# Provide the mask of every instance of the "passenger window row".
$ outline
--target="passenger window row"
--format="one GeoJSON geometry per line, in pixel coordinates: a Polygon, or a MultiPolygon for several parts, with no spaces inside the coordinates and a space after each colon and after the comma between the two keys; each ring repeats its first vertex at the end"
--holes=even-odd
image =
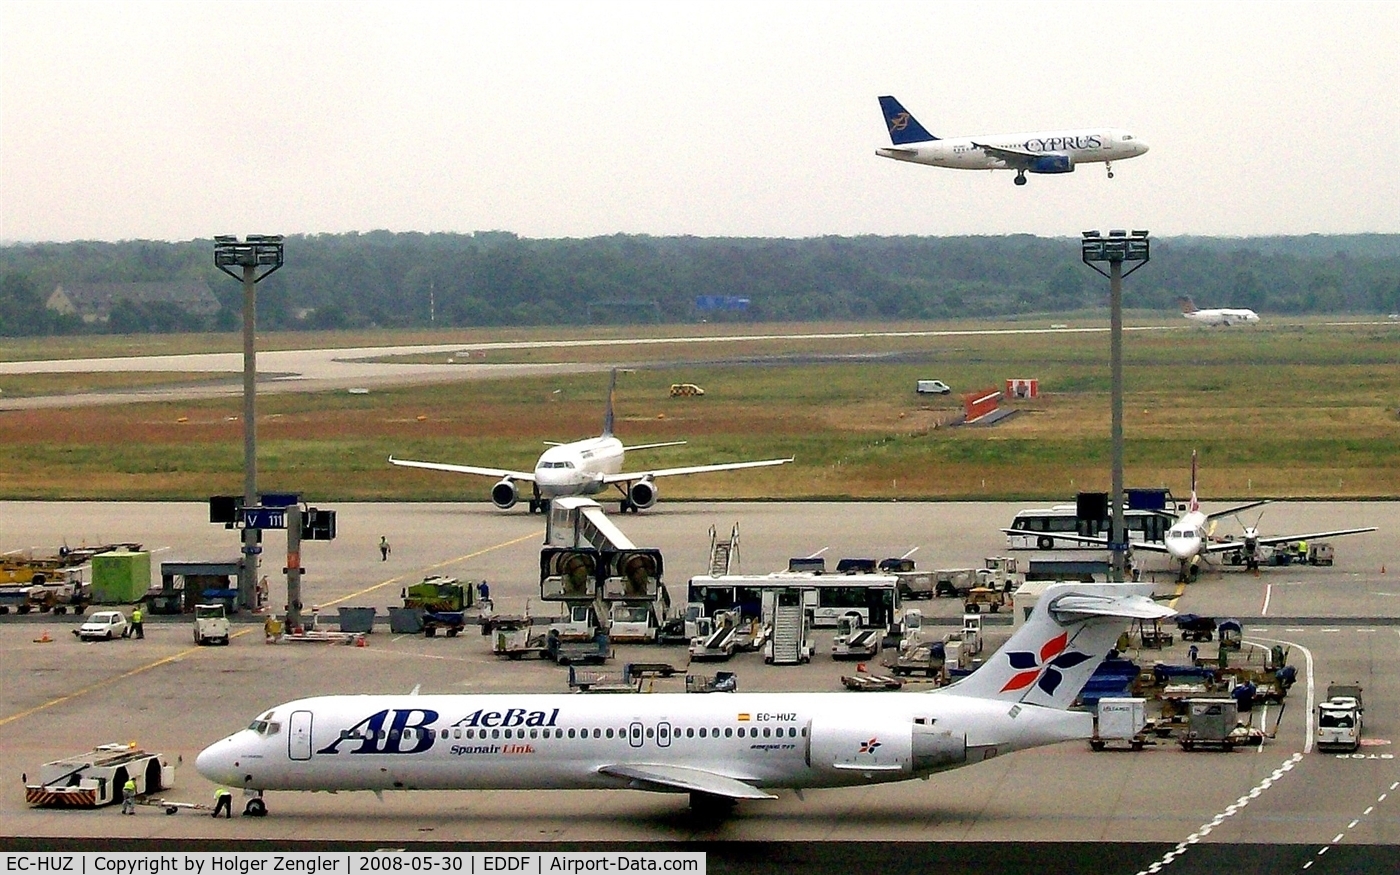
{"type": "MultiPolygon", "coordinates": [[[[450,730],[451,737],[455,739],[489,739],[588,738],[627,738],[627,730],[608,728],[576,729],[549,728],[481,729],[456,727],[450,730]]],[[[683,732],[678,728],[672,728],[672,737],[701,738],[769,738],[798,737],[799,731],[796,726],[782,727],[750,727],[702,728],[686,727],[683,732]]],[[[646,736],[651,739],[655,733],[654,727],[647,727],[646,736]]],[[[441,738],[445,739],[449,737],[449,729],[441,729],[441,738]]],[[[800,733],[802,737],[806,736],[805,726],[800,733]]]]}

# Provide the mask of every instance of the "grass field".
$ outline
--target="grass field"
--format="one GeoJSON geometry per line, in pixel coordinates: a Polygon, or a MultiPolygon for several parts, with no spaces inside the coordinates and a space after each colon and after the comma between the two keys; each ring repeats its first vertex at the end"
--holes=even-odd
{"type": "MultiPolygon", "coordinates": [[[[1079,489],[1106,489],[1109,476],[1108,336],[1048,334],[750,341],[719,344],[631,345],[565,350],[491,352],[488,361],[590,360],[639,368],[619,379],[618,433],[628,443],[689,439],[689,445],[629,455],[629,468],[793,455],[797,463],[782,468],[666,480],[663,498],[1066,499],[1079,489]],[[1014,404],[1022,413],[994,428],[947,428],[959,409],[958,395],[930,400],[912,392],[918,378],[940,378],[960,392],[996,385],[1010,377],[1039,377],[1043,398],[1014,404]],[[672,382],[695,382],[707,389],[704,398],[671,399],[666,390],[672,382]]],[[[1130,334],[1125,344],[1127,484],[1188,490],[1190,449],[1200,450],[1202,497],[1396,497],[1400,491],[1400,326],[1330,326],[1316,320],[1232,330],[1187,328],[1130,334]]],[[[570,440],[598,432],[606,385],[599,375],[466,382],[348,394],[266,395],[259,402],[259,485],[268,490],[298,491],[315,500],[485,500],[488,479],[391,468],[387,456],[529,468],[547,439],[570,440]]],[[[241,491],[241,400],[231,399],[11,412],[0,415],[0,496],[4,498],[191,499],[241,491]]],[[[260,348],[487,342],[549,335],[547,333],[338,334],[334,342],[298,334],[260,339],[260,348]]],[[[7,394],[118,388],[111,374],[34,378],[0,387],[7,394]]],[[[164,337],[143,345],[146,352],[216,351],[237,338],[164,337]]],[[[745,333],[891,330],[892,326],[743,326],[745,333]]],[[[85,355],[113,355],[137,341],[105,337],[85,355]]],[[[0,349],[2,358],[32,358],[39,348],[11,343],[0,349]]],[[[622,329],[570,332],[571,339],[624,337],[622,329]]],[[[688,328],[629,329],[640,337],[690,333],[688,328]]],[[[911,330],[986,327],[987,325],[899,326],[911,330]]],[[[703,326],[710,335],[738,333],[737,326],[703,326]]]]}

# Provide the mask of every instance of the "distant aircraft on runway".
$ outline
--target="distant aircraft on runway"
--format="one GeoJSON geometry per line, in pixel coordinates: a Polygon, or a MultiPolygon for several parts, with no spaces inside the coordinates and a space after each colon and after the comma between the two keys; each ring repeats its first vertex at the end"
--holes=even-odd
{"type": "Polygon", "coordinates": [[[862,786],[910,780],[992,759],[1014,751],[1092,736],[1094,719],[1089,712],[1068,710],[1130,621],[1170,617],[1177,612],[1151,600],[1152,585],[1063,583],[1048,586],[1022,627],[974,673],[950,686],[927,692],[861,697],[857,704],[848,693],[792,692],[620,695],[528,694],[412,695],[334,695],[296,700],[264,710],[248,726],[201,751],[195,766],[205,779],[247,792],[246,815],[267,815],[266,790],[310,791],[464,789],[625,789],[688,794],[692,811],[723,815],[741,800],[773,799],[772,790],[862,786]]]}
{"type": "MultiPolygon", "coordinates": [[[[1179,563],[1179,580],[1193,580],[1199,569],[1199,563],[1213,554],[1222,554],[1240,551],[1250,569],[1258,568],[1258,551],[1261,547],[1376,531],[1376,527],[1362,527],[1340,530],[1278,536],[1260,537],[1257,527],[1243,526],[1244,535],[1241,540],[1214,539],[1214,520],[1269,503],[1265,500],[1255,501],[1207,514],[1200,509],[1197,494],[1197,453],[1192,451],[1191,493],[1185,514],[1173,522],[1162,543],[1133,541],[1131,550],[1168,554],[1179,563]]],[[[1089,536],[1056,532],[1054,538],[1105,547],[1110,546],[1107,536],[1089,536]]],[[[1025,535],[1023,531],[1004,529],[1004,533],[1025,535]]]]}
{"type": "Polygon", "coordinates": [[[1016,170],[1015,185],[1026,185],[1026,172],[1041,174],[1070,173],[1081,163],[1105,163],[1108,178],[1113,178],[1112,161],[1136,157],[1148,151],[1148,145],[1124,129],[1104,128],[1035,132],[941,139],[931,134],[892,95],[879,98],[893,147],[877,149],[876,155],[902,161],[958,169],[989,170],[1016,170]]]}
{"type": "Polygon", "coordinates": [[[617,372],[615,368],[611,376],[605,411],[603,432],[600,436],[568,443],[554,443],[540,456],[532,472],[390,458],[393,465],[501,478],[491,489],[491,500],[500,509],[512,508],[519,499],[517,481],[533,484],[533,497],[529,499],[529,512],[547,512],[550,499],[565,496],[598,494],[611,484],[622,493],[621,511],[635,511],[652,507],[658,498],[657,478],[781,465],[792,462],[792,458],[704,465],[623,473],[624,451],[683,445],[685,440],[625,447],[613,434],[614,415],[613,406],[617,372]]]}
{"type": "Polygon", "coordinates": [[[1250,323],[1259,321],[1259,316],[1251,309],[1233,309],[1223,308],[1201,309],[1196,307],[1191,297],[1185,296],[1178,299],[1184,317],[1191,320],[1207,325],[1227,326],[1250,323]]]}

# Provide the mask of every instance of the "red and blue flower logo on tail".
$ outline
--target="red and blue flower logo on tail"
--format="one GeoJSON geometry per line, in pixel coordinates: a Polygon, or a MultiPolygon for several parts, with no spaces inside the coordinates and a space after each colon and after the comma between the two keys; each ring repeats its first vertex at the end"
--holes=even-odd
{"type": "Polygon", "coordinates": [[[1067,632],[1047,642],[1040,648],[1039,653],[1020,651],[1009,652],[1008,656],[1011,667],[1017,671],[1004,685],[1001,692],[1022,690],[1035,684],[1048,695],[1053,695],[1063,679],[1063,671],[1079,665],[1090,659],[1088,655],[1067,649],[1069,640],[1067,632]]]}
{"type": "Polygon", "coordinates": [[[882,743],[875,738],[866,741],[860,743],[859,753],[869,753],[873,754],[877,748],[881,746],[882,743]]]}

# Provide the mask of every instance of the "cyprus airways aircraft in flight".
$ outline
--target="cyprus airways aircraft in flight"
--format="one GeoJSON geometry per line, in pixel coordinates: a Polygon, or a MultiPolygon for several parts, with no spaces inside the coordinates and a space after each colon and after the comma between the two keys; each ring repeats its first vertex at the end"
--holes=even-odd
{"type": "Polygon", "coordinates": [[[792,458],[656,469],[623,473],[624,451],[683,445],[685,440],[625,447],[613,434],[614,415],[613,406],[617,372],[614,368],[610,380],[602,435],[569,443],[553,443],[539,458],[532,472],[390,458],[393,465],[500,478],[491,491],[491,501],[502,510],[512,508],[519,499],[517,481],[533,484],[533,496],[529,501],[529,512],[547,512],[550,499],[563,496],[594,495],[611,485],[622,493],[621,511],[635,511],[652,507],[658,498],[656,478],[774,466],[792,462],[792,458]]]}
{"type": "Polygon", "coordinates": [[[1066,710],[1133,619],[1159,619],[1176,613],[1150,598],[1150,584],[1068,584],[1048,586],[1027,621],[1002,648],[966,679],[936,691],[864,697],[857,709],[848,694],[820,693],[586,695],[564,694],[407,695],[338,695],[301,699],[266,709],[245,728],[201,751],[195,765],[212,782],[248,791],[247,815],[267,814],[263,793],[271,790],[558,789],[631,789],[689,794],[692,808],[721,814],[739,800],[775,799],[770,790],[860,786],[919,778],[1028,748],[1092,736],[1092,714],[1066,710]]]}
{"type": "Polygon", "coordinates": [[[1034,132],[942,139],[931,134],[892,96],[883,96],[879,99],[893,147],[877,149],[876,155],[897,160],[948,168],[982,170],[1016,170],[1015,185],[1026,185],[1026,173],[1052,174],[1073,172],[1076,165],[1086,163],[1105,163],[1108,178],[1113,178],[1112,162],[1136,157],[1148,151],[1148,145],[1126,130],[1112,128],[1099,128],[1034,132]]]}
{"type": "MultiPolygon", "coordinates": [[[[1201,510],[1197,496],[1197,454],[1193,450],[1190,500],[1185,513],[1173,523],[1167,532],[1163,543],[1133,541],[1131,549],[1168,555],[1179,563],[1179,579],[1183,581],[1191,579],[1201,560],[1211,555],[1240,551],[1245,554],[1247,566],[1252,569],[1258,567],[1258,551],[1259,547],[1371,532],[1377,527],[1364,527],[1311,533],[1261,537],[1256,527],[1243,526],[1244,535],[1242,540],[1216,539],[1212,537],[1215,520],[1266,504],[1268,500],[1256,501],[1207,514],[1201,510]]],[[[1054,537],[1108,547],[1108,537],[1065,535],[1057,532],[1054,537]]],[[[1013,530],[1003,529],[1008,534],[1018,533],[1013,530]]]]}
{"type": "Polygon", "coordinates": [[[1178,299],[1184,317],[1190,320],[1199,322],[1206,325],[1213,325],[1228,326],[1255,322],[1259,322],[1259,316],[1251,309],[1230,309],[1224,308],[1198,309],[1191,298],[1187,296],[1178,299]]]}

